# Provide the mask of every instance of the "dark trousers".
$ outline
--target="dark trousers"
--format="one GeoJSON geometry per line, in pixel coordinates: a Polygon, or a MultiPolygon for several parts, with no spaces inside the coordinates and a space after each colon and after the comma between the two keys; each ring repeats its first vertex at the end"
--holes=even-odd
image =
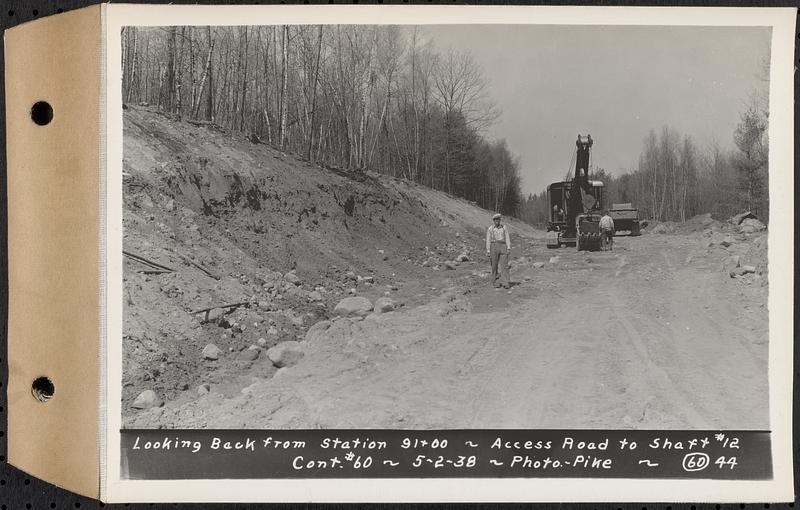
{"type": "Polygon", "coordinates": [[[501,285],[508,288],[510,284],[508,265],[508,251],[505,242],[492,242],[490,254],[492,273],[492,281],[494,286],[499,286],[501,285]]]}
{"type": "Polygon", "coordinates": [[[603,229],[601,233],[601,247],[604,251],[609,249],[613,249],[613,231],[610,229],[603,229]]]}

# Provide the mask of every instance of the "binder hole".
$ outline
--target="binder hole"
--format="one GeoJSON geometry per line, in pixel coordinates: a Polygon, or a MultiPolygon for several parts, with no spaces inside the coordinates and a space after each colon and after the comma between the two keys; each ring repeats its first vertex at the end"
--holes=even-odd
{"type": "Polygon", "coordinates": [[[13,10],[9,10],[8,12],[8,16],[11,17],[15,16],[14,15],[14,11],[13,10]]]}
{"type": "Polygon", "coordinates": [[[53,397],[55,390],[53,382],[48,377],[42,376],[34,380],[32,386],[32,392],[35,398],[41,402],[45,403],[53,397]]]}
{"type": "Polygon", "coordinates": [[[33,9],[32,13],[34,17],[35,16],[38,16],[38,11],[37,9],[33,9]]]}
{"type": "Polygon", "coordinates": [[[53,118],[53,110],[50,104],[45,101],[38,101],[31,107],[31,119],[38,125],[43,126],[49,124],[53,118]]]}

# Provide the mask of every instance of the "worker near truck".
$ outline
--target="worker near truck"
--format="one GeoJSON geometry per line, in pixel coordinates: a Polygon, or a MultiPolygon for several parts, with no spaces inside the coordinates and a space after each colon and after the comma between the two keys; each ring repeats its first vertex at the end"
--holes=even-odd
{"type": "Polygon", "coordinates": [[[556,222],[563,222],[564,220],[564,214],[560,207],[557,204],[553,206],[553,221],[556,222]]]}
{"type": "Polygon", "coordinates": [[[601,230],[601,247],[603,251],[613,250],[613,244],[614,222],[609,214],[608,210],[604,210],[603,215],[599,222],[599,226],[601,230]]]}
{"type": "Polygon", "coordinates": [[[492,277],[492,283],[495,288],[503,287],[507,289],[510,287],[510,283],[508,265],[511,249],[510,234],[507,226],[501,223],[502,215],[498,213],[493,216],[493,224],[487,229],[486,238],[486,251],[491,263],[492,277]]]}

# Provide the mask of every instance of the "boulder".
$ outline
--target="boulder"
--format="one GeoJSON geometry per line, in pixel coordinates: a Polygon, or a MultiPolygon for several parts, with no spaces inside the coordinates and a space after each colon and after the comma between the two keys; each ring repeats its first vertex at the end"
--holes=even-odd
{"type": "Polygon", "coordinates": [[[744,212],[734,216],[729,219],[730,223],[735,225],[739,225],[746,219],[750,218],[757,219],[755,215],[749,211],[744,212]]]}
{"type": "Polygon", "coordinates": [[[170,199],[166,204],[165,207],[166,211],[171,212],[175,211],[176,208],[174,199],[170,199]]]}
{"type": "Polygon", "coordinates": [[[291,321],[293,325],[298,327],[302,327],[304,323],[304,321],[302,317],[293,317],[291,320],[291,321]]]}
{"type": "Polygon", "coordinates": [[[299,277],[292,271],[290,272],[289,272],[284,275],[284,279],[288,282],[295,285],[300,285],[301,281],[299,277]]]}
{"type": "Polygon", "coordinates": [[[276,327],[272,326],[270,326],[267,331],[267,334],[272,336],[276,336],[278,335],[278,331],[276,327]]]}
{"type": "Polygon", "coordinates": [[[341,300],[336,306],[333,312],[335,316],[349,317],[350,316],[364,316],[373,310],[373,305],[366,297],[349,297],[341,300]]]}
{"type": "Polygon", "coordinates": [[[263,347],[264,347],[267,345],[267,341],[266,339],[262,337],[263,338],[259,338],[257,341],[258,346],[263,347]]]}
{"type": "Polygon", "coordinates": [[[210,385],[205,383],[202,384],[197,387],[197,391],[198,395],[204,395],[210,392],[210,385]]]}
{"type": "Polygon", "coordinates": [[[740,229],[742,232],[749,233],[757,232],[765,230],[767,228],[765,224],[754,218],[745,218],[740,224],[740,229]]]}
{"type": "Polygon", "coordinates": [[[209,360],[217,360],[222,352],[220,348],[215,345],[210,343],[206,345],[202,352],[203,358],[209,360]]]}
{"type": "Polygon", "coordinates": [[[164,403],[157,395],[153,390],[145,390],[138,395],[135,400],[131,405],[132,408],[137,409],[149,409],[155,407],[160,407],[164,403]]]}
{"type": "Polygon", "coordinates": [[[554,256],[549,259],[549,263],[552,264],[558,263],[560,261],[560,257],[558,256],[554,256]]]}
{"type": "Polygon", "coordinates": [[[459,262],[465,262],[469,261],[469,258],[467,254],[466,253],[462,253],[458,255],[459,256],[455,259],[459,262]]]}
{"type": "Polygon", "coordinates": [[[267,356],[273,364],[275,366],[279,368],[295,365],[304,355],[300,343],[296,341],[285,341],[271,348],[267,351],[267,356]]]}
{"type": "Polygon", "coordinates": [[[746,265],[744,266],[738,267],[734,269],[729,272],[730,277],[733,278],[741,276],[748,274],[755,273],[756,269],[754,266],[746,265]]]}
{"type": "Polygon", "coordinates": [[[443,264],[446,269],[451,270],[455,270],[456,268],[456,264],[450,261],[445,261],[443,264]]]}
{"type": "Polygon", "coordinates": [[[733,244],[735,240],[732,236],[727,236],[719,242],[720,245],[727,248],[733,244]]]}
{"type": "Polygon", "coordinates": [[[308,299],[312,301],[320,301],[324,300],[322,295],[319,291],[315,290],[308,293],[308,299]]]}
{"type": "MultiPolygon", "coordinates": [[[[207,322],[216,323],[220,324],[222,327],[226,327],[228,325],[226,321],[224,324],[226,325],[222,325],[222,320],[224,316],[224,310],[220,308],[216,308],[209,311],[207,318],[207,322]]],[[[202,317],[202,314],[199,315],[202,317]]]]}
{"type": "Polygon", "coordinates": [[[653,233],[662,234],[669,233],[669,229],[666,225],[662,224],[657,224],[652,230],[653,233]]]}
{"type": "Polygon", "coordinates": [[[260,350],[257,346],[254,350],[251,345],[251,348],[246,349],[240,352],[238,358],[244,361],[253,361],[259,358],[260,350]]]}
{"type": "Polygon", "coordinates": [[[740,257],[737,255],[733,255],[726,258],[723,262],[723,268],[727,273],[739,267],[740,265],[740,257]]]}
{"type": "Polygon", "coordinates": [[[535,262],[532,264],[534,268],[540,268],[544,267],[544,263],[542,262],[535,262]]]}
{"type": "Polygon", "coordinates": [[[387,297],[383,297],[376,300],[374,308],[376,312],[381,313],[392,312],[395,308],[395,304],[393,300],[387,297]]]}
{"type": "Polygon", "coordinates": [[[313,342],[322,338],[324,334],[331,326],[332,322],[327,320],[322,321],[318,322],[311,326],[306,333],[304,339],[309,343],[313,342]]]}

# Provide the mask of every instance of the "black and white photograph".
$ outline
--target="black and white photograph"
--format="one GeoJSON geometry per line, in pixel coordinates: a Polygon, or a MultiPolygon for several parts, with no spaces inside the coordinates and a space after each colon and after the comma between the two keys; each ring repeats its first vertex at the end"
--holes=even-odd
{"type": "Polygon", "coordinates": [[[124,27],[121,32],[123,127],[123,252],[122,427],[136,429],[714,429],[769,430],[769,143],[771,27],[463,24],[459,25],[289,25],[124,27]]]}

